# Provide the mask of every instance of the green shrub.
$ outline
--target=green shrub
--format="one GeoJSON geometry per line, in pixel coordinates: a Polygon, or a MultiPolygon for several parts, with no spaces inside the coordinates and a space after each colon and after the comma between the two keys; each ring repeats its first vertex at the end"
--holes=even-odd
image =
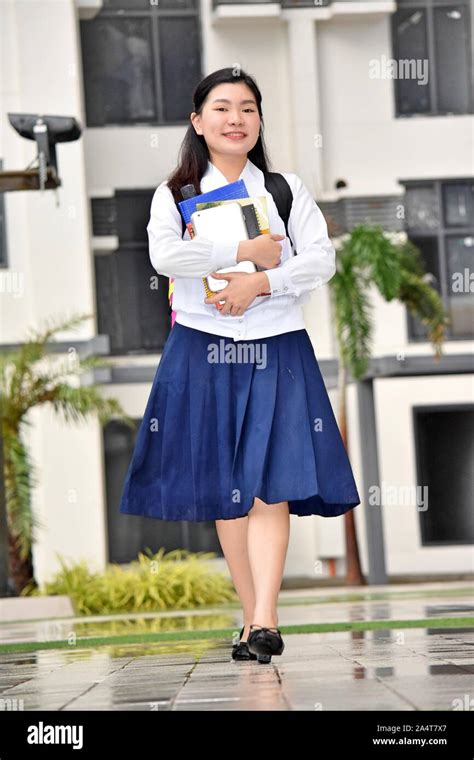
{"type": "Polygon", "coordinates": [[[125,567],[112,563],[107,566],[104,572],[92,572],[84,560],[67,565],[64,559],[58,554],[61,568],[52,579],[36,589],[30,586],[24,588],[23,595],[68,595],[71,599],[77,615],[149,612],[174,609],[179,610],[205,605],[213,606],[238,599],[233,584],[224,573],[213,571],[204,561],[217,556],[212,552],[202,552],[194,553],[180,549],[168,552],[161,548],[155,555],[148,549],[146,554],[140,553],[137,559],[125,567]]]}

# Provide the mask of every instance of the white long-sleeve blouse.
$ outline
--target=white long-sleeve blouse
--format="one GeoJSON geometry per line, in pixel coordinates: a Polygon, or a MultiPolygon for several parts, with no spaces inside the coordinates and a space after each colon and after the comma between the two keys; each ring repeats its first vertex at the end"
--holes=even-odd
{"type": "MultiPolygon", "coordinates": [[[[332,278],[336,271],[335,250],[329,238],[324,216],[306,186],[295,173],[283,173],[292,190],[293,202],[288,223],[288,231],[298,254],[294,255],[288,236],[281,241],[282,249],[280,266],[265,271],[269,279],[271,294],[256,297],[241,316],[223,315],[214,304],[206,304],[202,278],[214,271],[237,264],[238,242],[216,243],[198,235],[191,239],[187,230],[183,237],[181,218],[166,180],[158,186],[153,196],[147,229],[149,241],[149,254],[152,265],[159,274],[174,278],[173,308],[176,312],[176,322],[190,327],[237,340],[256,339],[305,328],[302,306],[309,298],[310,291],[322,286],[332,278]]],[[[265,187],[263,172],[248,159],[239,179],[243,179],[250,196],[266,195],[271,233],[286,235],[285,225],[279,214],[272,196],[265,187]]],[[[228,184],[225,177],[210,160],[207,169],[201,180],[201,192],[206,192],[228,184]]]]}

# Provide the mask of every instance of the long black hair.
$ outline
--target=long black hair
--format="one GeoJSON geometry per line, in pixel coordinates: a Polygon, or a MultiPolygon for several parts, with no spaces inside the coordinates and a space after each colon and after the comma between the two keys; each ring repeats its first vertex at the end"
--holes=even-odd
{"type": "MultiPolygon", "coordinates": [[[[231,83],[242,82],[248,86],[255,97],[261,122],[260,134],[255,145],[247,154],[248,159],[264,172],[270,171],[270,162],[268,157],[263,135],[262,95],[253,77],[242,70],[229,67],[213,72],[200,81],[193,94],[193,111],[200,114],[207,96],[214,87],[223,83],[231,83]]],[[[193,184],[198,195],[201,191],[200,181],[207,168],[210,157],[208,148],[204,136],[196,133],[194,126],[190,123],[179,151],[177,167],[168,178],[167,183],[176,202],[182,200],[180,189],[183,185],[193,184]]]]}

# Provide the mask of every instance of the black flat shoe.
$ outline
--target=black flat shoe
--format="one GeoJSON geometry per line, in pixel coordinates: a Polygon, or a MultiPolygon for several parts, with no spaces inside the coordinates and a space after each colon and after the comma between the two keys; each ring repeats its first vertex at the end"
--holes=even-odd
{"type": "Polygon", "coordinates": [[[271,662],[272,655],[281,655],[284,650],[284,643],[279,629],[263,627],[256,624],[251,624],[247,643],[249,651],[257,655],[258,662],[267,664],[271,662]]]}
{"type": "MultiPolygon", "coordinates": [[[[233,645],[232,650],[232,659],[237,660],[257,660],[257,655],[250,652],[248,648],[247,641],[243,642],[239,641],[239,643],[233,645]]],[[[244,631],[244,627],[243,626],[239,635],[239,640],[242,636],[244,631]]]]}

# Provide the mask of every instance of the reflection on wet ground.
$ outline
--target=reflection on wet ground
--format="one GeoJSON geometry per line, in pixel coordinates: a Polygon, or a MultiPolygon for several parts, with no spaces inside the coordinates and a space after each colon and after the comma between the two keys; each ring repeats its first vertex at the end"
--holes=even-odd
{"type": "MultiPolygon", "coordinates": [[[[237,633],[241,626],[238,610],[222,611],[226,608],[220,608],[212,614],[200,610],[175,613],[171,612],[149,613],[145,615],[130,615],[77,617],[36,621],[25,621],[0,624],[0,644],[12,642],[37,642],[66,640],[73,635],[82,638],[135,635],[150,633],[168,633],[219,630],[235,627],[237,633]]],[[[333,602],[325,603],[319,600],[313,604],[307,603],[300,606],[294,600],[287,606],[283,602],[279,609],[279,626],[333,623],[351,623],[359,621],[408,620],[474,617],[474,604],[472,595],[464,602],[448,603],[445,596],[430,598],[428,602],[421,598],[417,599],[355,602],[333,602]]]]}
{"type": "MultiPolygon", "coordinates": [[[[0,709],[49,710],[377,710],[472,710],[474,706],[474,627],[436,629],[435,619],[471,617],[474,607],[470,590],[466,589],[466,598],[431,597],[424,600],[420,587],[420,598],[348,602],[334,602],[297,605],[297,595],[289,606],[280,605],[280,627],[305,623],[381,620],[433,619],[434,627],[415,629],[406,628],[318,633],[284,634],[285,651],[268,666],[253,661],[236,662],[231,659],[232,635],[186,640],[114,644],[79,649],[72,638],[69,648],[0,654],[0,709]]],[[[223,612],[221,608],[214,613],[115,620],[64,620],[0,624],[1,642],[51,640],[53,631],[61,637],[73,631],[85,637],[130,633],[223,629],[240,630],[239,610],[223,612]]]]}

